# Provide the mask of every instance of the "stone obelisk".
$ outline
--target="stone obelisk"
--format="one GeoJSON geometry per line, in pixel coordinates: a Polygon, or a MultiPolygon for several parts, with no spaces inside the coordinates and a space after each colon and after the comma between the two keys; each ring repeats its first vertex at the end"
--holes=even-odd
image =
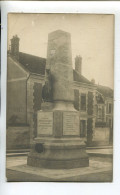
{"type": "Polygon", "coordinates": [[[49,34],[48,39],[47,59],[46,66],[46,78],[48,77],[50,81],[46,81],[46,89],[45,93],[47,97],[46,100],[46,104],[48,104],[48,110],[45,105],[37,113],[37,137],[33,141],[32,147],[30,152],[28,156],[27,164],[31,166],[48,168],[59,169],[64,169],[80,167],[89,166],[89,161],[88,156],[86,152],[86,147],[84,142],[82,138],[80,138],[80,118],[79,111],[75,110],[73,102],[74,102],[73,79],[72,59],[71,48],[71,37],[69,33],[61,30],[57,30],[49,34]]]}

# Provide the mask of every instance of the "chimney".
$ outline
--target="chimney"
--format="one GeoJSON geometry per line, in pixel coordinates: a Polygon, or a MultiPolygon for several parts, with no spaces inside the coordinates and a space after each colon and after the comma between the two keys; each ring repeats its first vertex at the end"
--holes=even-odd
{"type": "Polygon", "coordinates": [[[11,55],[18,60],[19,60],[19,40],[20,40],[16,34],[14,37],[13,35],[13,38],[11,40],[11,55]]]}
{"type": "Polygon", "coordinates": [[[82,59],[80,55],[78,56],[76,56],[75,59],[75,70],[80,74],[82,74],[82,59]]]}

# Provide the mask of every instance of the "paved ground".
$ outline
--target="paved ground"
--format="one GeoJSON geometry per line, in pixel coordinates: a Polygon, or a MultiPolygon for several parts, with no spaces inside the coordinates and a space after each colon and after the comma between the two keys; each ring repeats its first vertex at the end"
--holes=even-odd
{"type": "Polygon", "coordinates": [[[87,150],[87,153],[91,153],[100,154],[104,154],[108,155],[109,154],[113,154],[113,149],[112,148],[108,149],[110,148],[107,148],[103,149],[91,149],[87,150]]]}
{"type": "Polygon", "coordinates": [[[104,157],[107,158],[107,157],[111,157],[112,159],[113,153],[113,148],[99,148],[101,149],[97,148],[96,149],[92,148],[94,149],[87,149],[87,154],[88,152],[89,156],[104,157]]]}
{"type": "Polygon", "coordinates": [[[85,168],[80,168],[64,170],[43,169],[39,168],[31,167],[26,165],[27,156],[17,156],[15,157],[7,157],[7,169],[6,174],[8,182],[9,181],[23,181],[27,182],[32,181],[64,181],[83,182],[111,182],[112,180],[112,157],[108,157],[106,158],[102,157],[90,156],[90,166],[85,168]]]}
{"type": "Polygon", "coordinates": [[[80,176],[79,175],[77,176],[68,177],[59,179],[54,179],[46,177],[40,175],[26,174],[22,172],[13,171],[11,170],[7,170],[7,176],[8,180],[6,181],[11,182],[112,182],[112,171],[106,171],[95,174],[87,174],[80,176]]]}

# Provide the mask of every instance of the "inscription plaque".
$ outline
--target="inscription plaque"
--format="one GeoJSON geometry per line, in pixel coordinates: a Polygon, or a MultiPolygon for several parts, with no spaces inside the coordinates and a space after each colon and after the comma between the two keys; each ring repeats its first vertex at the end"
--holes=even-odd
{"type": "Polygon", "coordinates": [[[80,135],[79,126],[79,115],[75,112],[64,112],[63,115],[63,135],[80,135]]]}
{"type": "Polygon", "coordinates": [[[37,119],[37,134],[40,135],[52,135],[53,131],[53,112],[45,112],[41,111],[43,112],[38,112],[37,119]]]}

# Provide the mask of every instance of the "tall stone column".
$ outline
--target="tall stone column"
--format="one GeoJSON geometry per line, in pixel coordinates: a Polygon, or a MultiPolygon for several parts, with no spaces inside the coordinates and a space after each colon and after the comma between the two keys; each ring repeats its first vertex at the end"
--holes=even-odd
{"type": "Polygon", "coordinates": [[[53,101],[62,101],[73,102],[74,99],[72,87],[73,77],[72,61],[71,48],[71,42],[70,35],[69,33],[59,30],[49,34],[48,39],[47,61],[46,68],[49,69],[50,69],[50,71],[53,76],[53,101]]]}
{"type": "Polygon", "coordinates": [[[59,30],[50,33],[48,37],[47,61],[46,68],[46,84],[45,89],[44,98],[47,102],[53,105],[47,108],[43,106],[41,110],[37,112],[37,137],[33,140],[33,144],[30,152],[28,156],[28,162],[27,160],[28,165],[39,167],[59,169],[64,168],[72,168],[85,166],[89,166],[89,160],[86,151],[85,144],[82,138],[80,138],[80,125],[79,123],[80,119],[79,112],[75,109],[73,105],[74,99],[74,92],[72,87],[73,83],[72,55],[71,52],[71,38],[69,33],[59,30]],[[52,99],[48,94],[52,92],[52,99]],[[47,97],[46,99],[45,94],[47,97]]]}

